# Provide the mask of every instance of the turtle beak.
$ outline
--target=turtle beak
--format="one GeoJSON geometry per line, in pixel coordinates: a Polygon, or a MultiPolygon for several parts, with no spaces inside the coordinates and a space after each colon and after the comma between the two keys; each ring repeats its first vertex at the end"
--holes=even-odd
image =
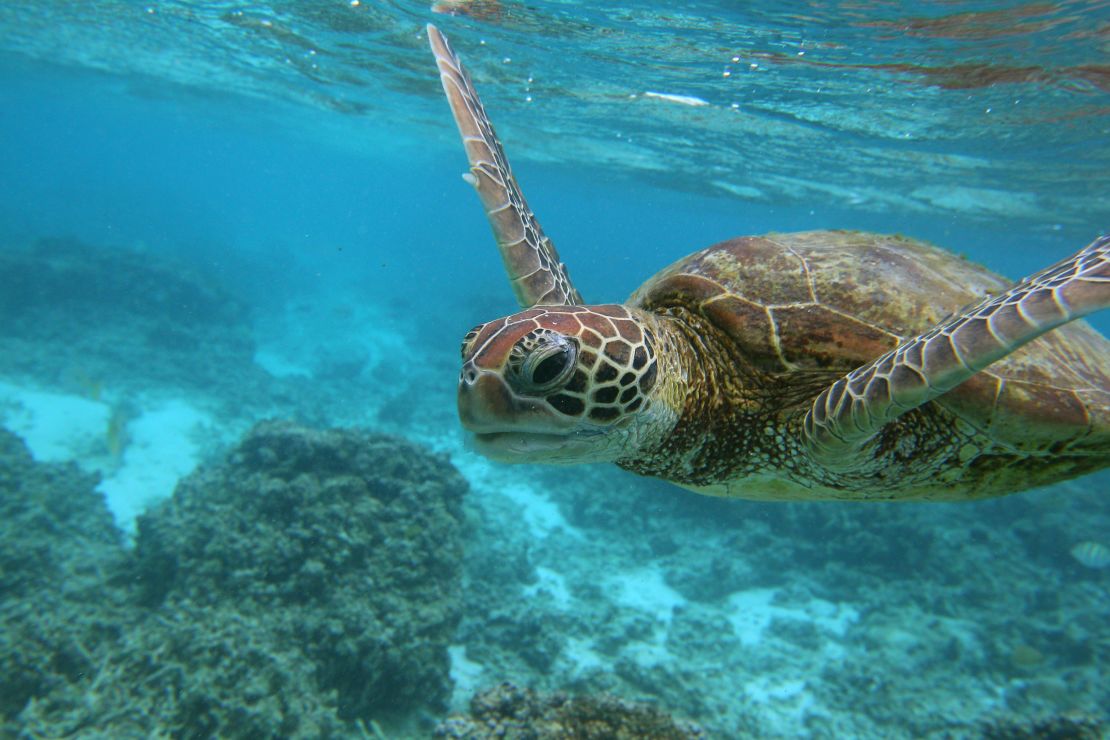
{"type": "Polygon", "coordinates": [[[500,373],[478,367],[472,362],[467,362],[461,371],[458,390],[458,409],[460,420],[465,428],[475,433],[500,432],[511,430],[523,432],[551,432],[554,421],[554,415],[542,400],[520,396],[512,392],[500,373]]]}
{"type": "Polygon", "coordinates": [[[481,369],[468,361],[463,368],[458,385],[458,411],[460,420],[465,429],[473,434],[472,441],[474,448],[483,455],[502,462],[523,462],[547,456],[554,451],[565,447],[570,438],[571,430],[558,428],[560,420],[542,401],[519,396],[512,392],[502,377],[494,371],[481,369]]]}
{"type": "Polygon", "coordinates": [[[519,413],[518,404],[506,384],[499,375],[489,371],[478,369],[471,361],[464,365],[460,377],[458,391],[458,410],[460,421],[467,430],[478,433],[485,431],[500,431],[510,426],[519,413]]]}

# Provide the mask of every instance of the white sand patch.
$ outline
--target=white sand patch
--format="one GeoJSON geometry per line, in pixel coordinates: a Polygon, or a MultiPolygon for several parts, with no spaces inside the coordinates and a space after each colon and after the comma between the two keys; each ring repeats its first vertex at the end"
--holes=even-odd
{"type": "Polygon", "coordinates": [[[610,662],[597,654],[593,647],[592,641],[571,637],[564,642],[563,650],[560,657],[571,664],[570,675],[575,676],[594,669],[606,669],[610,667],[610,662]]]}
{"type": "Polygon", "coordinates": [[[641,568],[609,576],[607,580],[609,591],[615,601],[629,608],[647,613],[658,621],[669,625],[672,620],[674,609],[687,603],[684,597],[665,583],[662,573],[653,568],[641,568]]]}
{"type": "Polygon", "coordinates": [[[454,684],[453,688],[452,705],[460,709],[465,709],[470,697],[483,687],[484,666],[471,660],[466,655],[466,648],[462,645],[450,645],[448,649],[450,664],[449,674],[454,684]]]}
{"type": "Polygon", "coordinates": [[[675,657],[667,648],[665,644],[665,634],[657,630],[654,641],[638,641],[630,644],[621,652],[633,660],[641,667],[648,668],[660,665],[674,664],[675,657]]]}
{"type": "Polygon", "coordinates": [[[798,679],[779,680],[766,677],[761,677],[745,683],[745,690],[749,697],[756,702],[763,703],[770,701],[785,701],[797,697],[803,693],[806,685],[804,680],[798,679]]]}
{"type": "Polygon", "coordinates": [[[959,646],[961,659],[973,662],[985,662],[990,660],[980,635],[982,626],[968,620],[948,617],[914,610],[888,616],[882,623],[872,626],[868,631],[869,640],[873,642],[875,648],[887,654],[890,659],[910,670],[925,669],[934,663],[943,646],[949,646],[954,640],[959,646]],[[925,630],[920,625],[929,625],[925,630]]]}
{"type": "Polygon", "coordinates": [[[529,529],[533,538],[542,540],[556,531],[561,530],[581,539],[582,534],[568,523],[555,503],[527,480],[525,475],[526,469],[497,467],[481,456],[468,450],[461,450],[452,456],[452,461],[461,474],[467,479],[475,493],[482,496],[501,495],[520,507],[522,521],[529,529]]]}
{"type": "Polygon", "coordinates": [[[40,462],[58,462],[82,459],[107,452],[107,437],[111,408],[107,403],[75,395],[43,391],[0,382],[0,423],[23,438],[33,457],[40,462]]]}
{"type": "Polygon", "coordinates": [[[295,362],[288,353],[280,352],[274,347],[264,349],[257,349],[253,357],[253,361],[271,375],[278,378],[295,377],[311,377],[313,370],[302,362],[295,362]]]}
{"type": "Polygon", "coordinates": [[[142,413],[128,425],[128,433],[131,441],[124,451],[121,465],[114,474],[104,479],[99,487],[103,491],[120,527],[129,532],[134,530],[135,518],[152,504],[171,495],[179,479],[190,472],[196,467],[200,454],[199,440],[213,421],[210,416],[181,400],[173,400],[142,413]]]}
{"type": "Polygon", "coordinates": [[[103,477],[99,487],[121,530],[134,531],[135,518],[150,503],[169,496],[180,478],[193,470],[197,463],[202,436],[213,421],[208,415],[182,400],[162,402],[143,409],[143,402],[128,402],[140,410],[123,425],[113,427],[114,411],[112,404],[76,395],[44,391],[0,382],[0,422],[24,439],[35,460],[46,462],[74,461],[84,469],[100,472],[103,477]]]}
{"type": "Polygon", "coordinates": [[[816,706],[813,697],[807,689],[806,680],[799,678],[785,678],[774,676],[760,676],[744,683],[744,692],[753,703],[767,706],[771,709],[762,715],[786,737],[795,734],[797,728],[801,727],[807,715],[812,714],[816,706]]]}
{"type": "Polygon", "coordinates": [[[412,356],[411,336],[397,320],[381,312],[379,307],[368,304],[358,296],[343,289],[287,302],[283,311],[268,314],[258,319],[255,326],[256,350],[253,361],[275,377],[326,375],[330,373],[355,374],[369,373],[390,358],[412,356]]]}
{"type": "MultiPolygon", "coordinates": [[[[777,594],[777,589],[752,589],[732,594],[728,600],[730,607],[729,618],[738,637],[743,645],[750,646],[760,643],[766,629],[774,619],[794,619],[813,623],[822,631],[838,637],[843,636],[849,626],[859,619],[859,612],[850,605],[833,603],[822,599],[814,598],[800,606],[782,606],[773,603],[777,594]]],[[[840,646],[832,646],[834,653],[840,646]]]]}
{"type": "Polygon", "coordinates": [[[523,484],[514,484],[501,489],[501,493],[522,506],[524,511],[524,522],[529,528],[535,538],[543,539],[558,529],[571,530],[570,526],[560,512],[556,504],[529,485],[523,484]]]}

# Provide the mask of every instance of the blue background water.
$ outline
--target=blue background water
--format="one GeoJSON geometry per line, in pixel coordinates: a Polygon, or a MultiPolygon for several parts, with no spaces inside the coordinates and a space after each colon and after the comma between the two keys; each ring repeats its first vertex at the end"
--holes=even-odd
{"type": "MultiPolygon", "coordinates": [[[[422,3],[394,3],[86,3],[78,7],[11,2],[0,11],[0,249],[15,249],[43,237],[72,236],[89,245],[175,256],[192,264],[246,302],[263,343],[281,348],[285,360],[320,369],[311,352],[349,345],[375,358],[334,405],[319,408],[321,422],[377,424],[463,456],[452,407],[457,342],[470,326],[514,309],[482,212],[460,175],[465,165],[421,30],[429,19],[444,28],[469,65],[529,200],[588,300],[619,301],[652,273],[697,248],[731,236],[775,230],[847,228],[904,233],[947,246],[1015,278],[1071,253],[1110,227],[1110,82],[1105,35],[1110,17],[1101,3],[857,5],[780,4],[775,11],[736,10],[731,4],[694,3],[672,13],[634,2],[603,9],[571,3],[457,3],[474,16],[434,14],[422,3]],[[700,96],[710,104],[697,108],[643,97],[647,91],[700,96]],[[339,306],[347,323],[310,308],[339,306]],[[307,317],[296,325],[282,317],[297,309],[307,317]],[[383,398],[409,409],[385,414],[383,398]]],[[[1104,480],[1075,483],[1070,505],[1092,518],[1083,536],[1107,538],[1104,480]]],[[[1053,562],[1092,591],[1082,620],[1106,611],[1106,572],[1075,571],[1062,540],[1053,562]]],[[[980,516],[1006,523],[1033,504],[951,514],[929,508],[938,534],[953,515],[963,528],[980,516]]],[[[480,460],[456,457],[475,481],[491,476],[505,486],[541,473],[476,470],[480,460]]],[[[1106,695],[1072,686],[1087,712],[1106,695]]],[[[1100,631],[1077,640],[1106,644],[1105,619],[1100,631]]],[[[670,489],[643,483],[644,495],[672,495],[670,489]]],[[[609,485],[640,486],[632,477],[618,476],[609,485]]]]}

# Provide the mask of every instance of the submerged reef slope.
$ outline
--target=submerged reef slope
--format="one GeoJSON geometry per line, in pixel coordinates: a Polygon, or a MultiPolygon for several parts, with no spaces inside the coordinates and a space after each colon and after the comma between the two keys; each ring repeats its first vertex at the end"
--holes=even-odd
{"type": "Polygon", "coordinates": [[[544,695],[506,683],[478,693],[471,699],[469,716],[454,715],[436,727],[436,737],[460,740],[655,740],[694,740],[705,737],[698,726],[672,719],[669,715],[650,706],[628,702],[607,695],[572,697],[560,693],[544,695]]]}
{"type": "Polygon", "coordinates": [[[347,431],[316,431],[283,422],[265,422],[255,428],[222,466],[203,468],[182,482],[172,497],[138,520],[137,557],[145,604],[234,612],[263,623],[290,645],[299,645],[316,668],[321,690],[336,692],[339,712],[345,718],[367,718],[420,706],[441,711],[450,692],[447,647],[460,615],[461,542],[458,531],[464,482],[450,464],[398,439],[347,431]]]}
{"type": "MultiPolygon", "coordinates": [[[[57,636],[31,637],[20,660],[5,657],[1,733],[60,737],[94,727],[106,737],[331,737],[356,735],[376,722],[419,729],[421,716],[442,716],[451,689],[447,648],[460,616],[461,543],[458,528],[465,483],[449,463],[397,438],[345,430],[318,431],[283,422],[264,422],[251,431],[222,463],[203,467],[182,481],[173,496],[140,518],[135,550],[124,550],[101,500],[98,512],[108,528],[93,539],[108,551],[98,558],[66,559],[67,547],[79,553],[84,544],[53,524],[39,533],[37,545],[70,574],[102,563],[79,600],[54,599],[43,612],[44,587],[32,583],[4,602],[5,636],[13,635],[11,613],[20,610],[27,626],[68,625],[83,660],[62,675],[57,636]],[[35,683],[28,678],[37,670],[50,680],[35,683]]],[[[4,578],[27,584],[37,576],[5,554],[4,578]]],[[[46,518],[40,507],[30,518],[46,518]]]]}
{"type": "Polygon", "coordinates": [[[101,495],[93,491],[98,479],[70,464],[35,464],[20,438],[0,428],[0,736],[11,736],[5,718],[16,716],[31,700],[66,691],[94,672],[105,651],[118,637],[127,602],[126,592],[109,582],[109,574],[119,571],[126,555],[121,538],[101,495]]]}
{"type": "Polygon", "coordinates": [[[0,335],[0,372],[42,378],[60,377],[92,394],[98,385],[132,382],[171,384],[180,388],[203,390],[244,380],[239,376],[250,370],[255,348],[245,306],[209,275],[204,275],[161,254],[117,248],[98,248],[70,239],[44,239],[25,249],[5,249],[0,255],[0,314],[8,318],[0,335]]]}
{"type": "Polygon", "coordinates": [[[1109,475],[1096,476],[1017,497],[964,505],[850,506],[839,504],[762,504],[698,497],[601,467],[585,467],[568,476],[563,468],[532,468],[527,488],[510,468],[476,479],[468,505],[479,510],[466,552],[464,616],[458,639],[482,687],[503,679],[544,692],[605,693],[649,702],[699,723],[711,737],[788,737],[981,738],[985,723],[1024,719],[1046,727],[1064,717],[1078,717],[1105,730],[1110,693],[1105,677],[1110,654],[1106,617],[1108,571],[1085,566],[1069,553],[1076,542],[1104,540],[1110,518],[1109,475]]]}
{"type": "Polygon", "coordinates": [[[0,378],[7,382],[70,394],[119,406],[121,401],[141,412],[152,396],[186,400],[224,418],[239,434],[247,428],[245,421],[276,416],[295,418],[320,426],[365,423],[369,415],[337,414],[335,400],[359,391],[357,372],[330,377],[326,385],[304,375],[276,377],[255,361],[259,350],[251,309],[234,291],[243,289],[219,268],[186,263],[160,251],[86,244],[72,239],[42,239],[29,246],[7,246],[0,250],[0,330],[0,378]]]}

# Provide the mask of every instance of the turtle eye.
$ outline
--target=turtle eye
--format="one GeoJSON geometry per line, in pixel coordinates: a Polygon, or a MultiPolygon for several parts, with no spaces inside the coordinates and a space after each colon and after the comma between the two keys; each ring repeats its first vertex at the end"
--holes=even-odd
{"type": "Polygon", "coordinates": [[[472,347],[475,340],[485,325],[483,324],[477,326],[469,331],[464,337],[461,344],[461,358],[465,361],[472,347]]]}
{"type": "Polygon", "coordinates": [[[564,378],[573,367],[573,348],[570,343],[546,353],[536,350],[529,359],[533,362],[525,361],[525,371],[530,373],[529,382],[538,389],[544,389],[557,385],[560,380],[564,378]]]}
{"type": "Polygon", "coordinates": [[[541,330],[525,337],[518,343],[510,357],[510,364],[514,371],[516,382],[521,391],[528,393],[544,393],[559,388],[570,379],[576,366],[577,347],[574,342],[558,334],[541,330]]]}

